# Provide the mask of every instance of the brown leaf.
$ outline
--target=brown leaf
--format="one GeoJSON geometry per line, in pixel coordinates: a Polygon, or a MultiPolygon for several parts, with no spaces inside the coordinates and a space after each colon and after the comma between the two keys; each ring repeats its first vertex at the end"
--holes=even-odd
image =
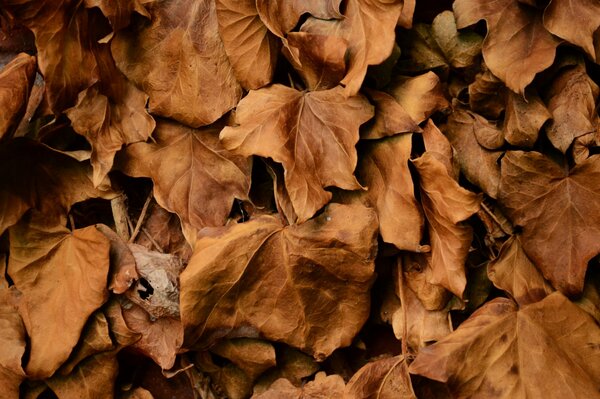
{"type": "Polygon", "coordinates": [[[593,397],[597,395],[600,378],[600,350],[595,343],[600,342],[600,329],[589,316],[559,293],[554,293],[539,302],[518,309],[516,304],[509,299],[497,298],[489,302],[477,311],[454,332],[443,340],[431,346],[422,349],[410,367],[411,373],[418,374],[434,380],[447,383],[454,397],[484,397],[505,398],[528,397],[593,397]]]}
{"type": "Polygon", "coordinates": [[[431,154],[446,167],[447,172],[456,180],[458,180],[459,169],[457,164],[455,164],[452,146],[448,140],[430,118],[424,127],[422,135],[426,151],[431,154]]]}
{"type": "Polygon", "coordinates": [[[595,182],[600,173],[600,156],[592,156],[569,171],[565,166],[559,165],[543,154],[535,152],[508,151],[502,162],[502,177],[500,187],[499,201],[514,224],[523,227],[522,242],[525,252],[554,287],[568,295],[576,295],[582,292],[588,261],[600,251],[600,208],[600,193],[595,182]]]}
{"type": "Polygon", "coordinates": [[[346,386],[343,398],[346,399],[407,399],[416,398],[411,386],[410,377],[408,373],[406,362],[402,356],[384,358],[369,362],[357,371],[352,377],[346,386]]]}
{"type": "Polygon", "coordinates": [[[458,32],[454,15],[451,11],[444,11],[436,16],[432,23],[431,27],[433,36],[437,44],[444,54],[450,65],[455,68],[464,68],[473,65],[481,52],[481,48],[483,39],[479,34],[471,31],[458,32]]]}
{"type": "Polygon", "coordinates": [[[543,19],[544,27],[553,34],[574,44],[580,47],[588,53],[592,59],[596,59],[596,53],[594,48],[593,37],[594,32],[600,27],[600,4],[592,0],[552,0],[548,5],[544,11],[543,19]]]}
{"type": "Polygon", "coordinates": [[[448,72],[448,63],[443,52],[439,47],[432,33],[431,26],[423,23],[416,23],[414,28],[405,32],[401,35],[398,35],[397,40],[402,50],[403,59],[399,60],[398,65],[400,69],[403,73],[419,73],[430,70],[435,70],[448,72]]]}
{"type": "Polygon", "coordinates": [[[474,123],[477,127],[473,129],[473,132],[477,141],[484,149],[491,150],[498,150],[504,143],[504,136],[503,131],[494,124],[476,113],[470,113],[470,116],[475,119],[474,123]]]}
{"type": "Polygon", "coordinates": [[[361,132],[361,139],[377,139],[401,133],[421,132],[421,130],[418,125],[394,97],[387,93],[366,88],[366,92],[375,106],[375,116],[372,123],[365,125],[365,129],[361,132]]]}
{"type": "Polygon", "coordinates": [[[67,109],[65,113],[71,121],[74,130],[85,137],[92,147],[91,160],[93,168],[93,182],[95,186],[99,185],[112,167],[115,154],[123,145],[147,140],[155,127],[155,121],[146,111],[147,95],[128,81],[116,67],[112,58],[109,45],[99,45],[93,51],[97,61],[100,75],[102,80],[79,94],[77,102],[74,107],[67,109]]]}
{"type": "Polygon", "coordinates": [[[3,111],[0,115],[0,139],[7,139],[12,137],[27,108],[30,93],[32,88],[36,73],[36,58],[25,53],[21,53],[0,70],[0,107],[3,111]]]}
{"type": "Polygon", "coordinates": [[[241,89],[236,80],[219,34],[215,4],[209,0],[195,0],[191,3],[185,0],[170,0],[153,3],[147,6],[151,19],[150,23],[140,23],[118,32],[112,41],[112,53],[119,69],[131,80],[150,96],[150,111],[158,115],[171,118],[190,126],[196,127],[211,124],[236,105],[241,95],[241,89]]]}
{"type": "Polygon", "coordinates": [[[419,124],[427,119],[435,112],[448,108],[449,104],[444,95],[439,77],[434,72],[429,72],[415,77],[408,77],[402,76],[396,77],[390,86],[386,89],[406,111],[415,122],[419,124]]]}
{"type": "Polygon", "coordinates": [[[384,241],[393,244],[399,249],[420,252],[422,249],[420,243],[423,231],[423,214],[414,194],[414,186],[408,164],[412,147],[411,134],[402,134],[378,141],[368,142],[363,153],[357,173],[362,182],[368,187],[368,191],[359,194],[361,201],[375,209],[378,214],[380,233],[384,241]]]}
{"type": "Polygon", "coordinates": [[[106,184],[94,189],[91,180],[91,168],[87,165],[37,142],[19,138],[11,141],[0,147],[0,209],[7,210],[0,213],[0,233],[17,222],[28,209],[34,208],[47,219],[49,225],[66,224],[66,217],[72,204],[94,197],[111,198],[113,193],[106,184]]]}
{"type": "Polygon", "coordinates": [[[439,285],[431,283],[433,271],[431,265],[431,252],[425,253],[412,253],[406,252],[400,255],[403,267],[403,278],[408,288],[413,291],[423,306],[427,310],[441,310],[445,308],[451,296],[448,290],[439,285]]]}
{"type": "Polygon", "coordinates": [[[127,325],[124,318],[121,305],[118,300],[113,297],[112,299],[107,302],[103,308],[103,311],[108,322],[112,338],[113,338],[115,347],[119,350],[132,345],[141,338],[141,333],[138,333],[130,329],[127,325]]]}
{"type": "Polygon", "coordinates": [[[552,120],[546,129],[548,137],[554,146],[565,153],[575,138],[596,131],[594,121],[597,116],[595,103],[600,94],[600,89],[588,75],[584,66],[579,65],[564,70],[553,82],[546,96],[548,108],[552,115],[552,120]]]}
{"type": "Polygon", "coordinates": [[[459,29],[472,25],[482,19],[487,22],[488,32],[483,43],[483,57],[491,72],[502,80],[512,91],[524,95],[525,87],[532,82],[536,74],[549,67],[554,60],[556,48],[561,42],[545,29],[542,20],[542,15],[534,8],[523,4],[517,0],[501,0],[491,3],[484,0],[458,0],[453,3],[453,7],[459,29]]]}
{"type": "Polygon", "coordinates": [[[83,328],[89,316],[105,302],[108,297],[106,287],[109,268],[109,255],[110,241],[93,226],[71,232],[61,226],[47,231],[38,230],[34,225],[29,226],[25,220],[18,225],[10,229],[10,253],[8,272],[17,287],[23,294],[23,302],[20,310],[31,342],[31,353],[25,370],[30,377],[39,378],[49,377],[66,360],[78,341],[83,328]]]}
{"type": "Polygon", "coordinates": [[[255,91],[251,91],[240,103],[237,110],[236,118],[240,126],[226,127],[222,130],[220,137],[225,148],[245,156],[256,155],[270,158],[283,165],[285,172],[285,184],[299,222],[306,221],[331,199],[331,193],[325,191],[323,187],[334,186],[349,190],[361,188],[353,174],[357,161],[355,146],[359,138],[358,127],[373,116],[372,107],[363,96],[357,96],[346,98],[341,87],[328,90],[312,92],[302,92],[280,85],[274,85],[255,91]]]}
{"type": "Polygon", "coordinates": [[[260,19],[255,0],[216,0],[216,6],[219,28],[225,50],[228,56],[237,79],[245,89],[257,89],[270,83],[273,77],[280,45],[277,37],[270,32],[260,19]]]}
{"type": "Polygon", "coordinates": [[[548,110],[537,94],[533,93],[528,93],[526,99],[510,90],[507,94],[506,109],[506,114],[503,129],[504,139],[511,145],[529,148],[533,147],[537,140],[539,131],[546,121],[552,117],[551,113],[548,110]]]}
{"type": "Polygon", "coordinates": [[[373,256],[375,251],[377,222],[375,212],[359,205],[350,206],[331,204],[323,213],[314,219],[299,225],[283,226],[276,217],[265,216],[223,229],[208,231],[196,242],[194,254],[181,276],[181,313],[188,345],[208,346],[223,336],[240,336],[253,337],[259,334],[269,340],[285,342],[313,355],[317,359],[324,359],[337,348],[349,345],[369,314],[369,293],[374,271],[373,256]],[[321,281],[319,286],[314,285],[314,281],[321,281]]]}
{"type": "Polygon", "coordinates": [[[453,113],[449,116],[447,124],[442,129],[456,151],[455,157],[459,164],[463,173],[467,179],[478,186],[488,195],[493,198],[496,198],[498,194],[498,186],[500,182],[500,167],[497,162],[502,153],[501,151],[491,151],[484,148],[479,144],[476,138],[475,133],[480,127],[479,119],[476,119],[471,112],[455,109],[453,113]]]}
{"type": "Polygon", "coordinates": [[[256,6],[261,19],[273,34],[281,38],[285,38],[288,33],[296,26],[302,14],[308,13],[317,18],[325,20],[334,19],[339,19],[343,17],[340,11],[340,6],[341,0],[256,0],[256,6]]]}
{"type": "Polygon", "coordinates": [[[135,177],[151,177],[154,183],[154,192],[157,202],[166,209],[177,214],[184,223],[198,229],[208,226],[220,226],[224,225],[235,198],[246,199],[249,191],[251,162],[226,151],[218,141],[218,127],[210,127],[195,129],[167,120],[159,120],[154,136],[154,142],[139,143],[128,146],[120,166],[125,173],[135,177]]]}
{"type": "Polygon", "coordinates": [[[238,367],[253,381],[265,371],[270,368],[276,366],[275,349],[269,342],[248,338],[241,338],[222,341],[210,349],[213,353],[229,360],[238,367]]]}
{"type": "Polygon", "coordinates": [[[143,388],[139,387],[136,388],[132,390],[131,390],[119,397],[119,399],[154,399],[153,395],[147,390],[143,388]]]}
{"type": "Polygon", "coordinates": [[[25,380],[25,373],[22,368],[22,358],[25,352],[26,346],[26,337],[25,328],[17,309],[20,293],[14,288],[10,288],[0,287],[0,391],[8,398],[19,398],[19,387],[21,382],[25,380]]]}
{"type": "Polygon", "coordinates": [[[98,7],[104,16],[109,19],[112,28],[114,32],[122,29],[126,27],[130,24],[132,14],[135,12],[149,19],[152,18],[143,5],[151,2],[155,0],[83,0],[86,8],[98,7]]]}
{"type": "Polygon", "coordinates": [[[274,381],[281,378],[286,379],[296,386],[301,386],[305,380],[320,369],[320,365],[312,357],[290,347],[286,346],[277,351],[277,367],[270,370],[261,375],[255,383],[253,391],[258,394],[266,391],[274,381]]]}
{"type": "Polygon", "coordinates": [[[114,294],[121,294],[125,292],[130,288],[134,281],[138,279],[139,275],[137,271],[135,259],[126,242],[120,236],[107,226],[99,223],[96,228],[106,236],[110,241],[110,261],[111,267],[108,287],[114,294]]]}
{"type": "Polygon", "coordinates": [[[483,71],[476,75],[474,82],[468,86],[469,102],[469,106],[471,110],[484,116],[490,119],[498,119],[505,108],[506,104],[505,98],[507,90],[502,81],[492,74],[482,62],[483,71]]]}
{"type": "Polygon", "coordinates": [[[416,4],[416,0],[403,0],[403,3],[401,13],[398,18],[397,25],[402,27],[408,29],[412,28],[413,15],[415,10],[416,4]]]}
{"type": "Polygon", "coordinates": [[[329,20],[310,18],[301,26],[300,31],[326,35],[335,35],[347,40],[348,44],[348,68],[345,76],[341,83],[345,88],[345,95],[355,95],[360,89],[369,65],[380,64],[392,53],[395,37],[395,27],[402,10],[402,2],[397,0],[388,1],[380,0],[347,0],[346,7],[343,20],[329,20]]]}
{"type": "Polygon", "coordinates": [[[512,297],[520,306],[537,302],[553,292],[554,290],[537,269],[524,252],[520,241],[517,236],[512,236],[504,244],[497,258],[491,261],[488,265],[488,276],[495,286],[509,293],[512,297]]]}
{"type": "Polygon", "coordinates": [[[254,395],[252,399],[303,399],[316,398],[341,398],[344,393],[345,384],[343,378],[337,374],[327,376],[324,371],[316,374],[315,379],[309,382],[301,388],[296,387],[285,379],[279,379],[272,384],[267,391],[258,395],[254,395]]]}
{"type": "Polygon", "coordinates": [[[420,157],[412,162],[419,173],[422,204],[429,228],[432,255],[431,264],[433,274],[431,282],[442,285],[461,299],[467,282],[464,269],[472,238],[472,228],[462,222],[478,211],[482,197],[464,189],[449,175],[445,166],[432,155],[426,152],[420,157]]]}

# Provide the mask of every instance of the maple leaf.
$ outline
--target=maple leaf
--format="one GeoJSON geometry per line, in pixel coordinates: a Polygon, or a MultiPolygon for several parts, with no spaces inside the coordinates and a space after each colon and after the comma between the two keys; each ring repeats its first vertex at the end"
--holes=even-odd
{"type": "Polygon", "coordinates": [[[499,193],[499,201],[513,223],[523,227],[522,238],[523,249],[554,287],[568,295],[576,295],[582,291],[588,261],[600,251],[598,221],[600,213],[598,207],[600,194],[595,183],[600,173],[600,156],[592,156],[572,169],[559,165],[543,154],[536,152],[508,151],[502,161],[502,175],[499,193]]]}
{"type": "Polygon", "coordinates": [[[10,254],[8,272],[17,288],[23,293],[23,303],[20,309],[31,343],[31,352],[26,368],[27,374],[32,377],[42,378],[51,376],[68,357],[77,342],[88,317],[109,298],[106,286],[109,267],[109,240],[93,226],[71,232],[64,228],[58,227],[44,231],[24,221],[10,229],[10,254]]]}
{"type": "Polygon", "coordinates": [[[410,372],[448,384],[453,397],[490,397],[499,398],[532,397],[592,397],[596,395],[600,384],[600,351],[596,345],[589,344],[600,340],[600,330],[591,317],[559,293],[554,293],[539,302],[519,308],[513,301],[505,298],[497,298],[489,302],[470,316],[456,331],[442,340],[421,350],[410,367],[410,372]]]}
{"type": "Polygon", "coordinates": [[[373,116],[372,108],[366,99],[361,96],[345,97],[341,87],[317,92],[302,92],[280,85],[274,85],[255,91],[251,91],[238,105],[236,116],[239,126],[226,127],[221,131],[220,138],[225,148],[245,156],[256,155],[270,158],[283,165],[285,172],[284,180],[295,212],[298,216],[298,222],[306,221],[331,199],[331,193],[325,191],[323,187],[334,186],[349,190],[361,188],[353,174],[357,161],[355,146],[359,138],[358,127],[373,116]]]}
{"type": "Polygon", "coordinates": [[[208,346],[224,336],[255,336],[259,334],[270,340],[284,342],[310,353],[317,359],[324,359],[339,347],[348,345],[365,321],[369,311],[369,293],[374,271],[373,257],[376,244],[377,217],[373,211],[360,205],[345,205],[331,204],[321,215],[300,225],[283,226],[276,216],[263,216],[232,227],[206,231],[196,243],[194,253],[187,267],[181,275],[181,318],[185,328],[187,345],[208,346]],[[314,281],[322,282],[317,286],[314,281]]]}
{"type": "Polygon", "coordinates": [[[207,226],[223,226],[231,209],[234,198],[246,199],[249,191],[251,161],[227,152],[219,142],[218,127],[190,128],[172,121],[159,120],[153,136],[154,142],[133,144],[127,147],[124,155],[119,162],[119,167],[123,172],[135,177],[151,177],[154,183],[154,192],[157,202],[166,209],[177,214],[184,223],[196,229],[200,229],[207,226]]]}
{"type": "Polygon", "coordinates": [[[36,58],[25,53],[21,53],[5,66],[0,73],[0,108],[4,111],[0,115],[0,140],[4,140],[11,138],[25,112],[35,77],[36,71],[36,58]]]}
{"type": "Polygon", "coordinates": [[[524,94],[525,87],[531,83],[537,73],[543,71],[551,65],[555,58],[556,47],[560,44],[560,40],[556,38],[544,28],[541,14],[533,7],[518,0],[501,0],[493,2],[482,0],[456,0],[453,4],[454,12],[459,29],[472,25],[482,19],[487,20],[488,32],[484,41],[482,50],[485,61],[491,72],[499,78],[512,90],[520,94],[524,94]]]}
{"type": "Polygon", "coordinates": [[[150,97],[150,111],[158,115],[171,118],[190,126],[195,127],[211,124],[236,105],[241,95],[241,89],[236,80],[219,34],[215,2],[211,0],[195,0],[190,8],[190,2],[183,0],[171,0],[149,4],[146,8],[151,16],[151,22],[133,25],[116,33],[111,43],[112,54],[119,69],[150,97]]]}

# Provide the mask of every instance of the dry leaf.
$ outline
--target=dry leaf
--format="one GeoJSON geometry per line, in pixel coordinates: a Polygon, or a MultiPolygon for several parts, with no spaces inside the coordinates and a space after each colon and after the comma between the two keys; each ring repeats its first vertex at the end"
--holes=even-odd
{"type": "Polygon", "coordinates": [[[253,381],[264,372],[270,368],[276,366],[275,348],[269,342],[248,338],[241,338],[222,341],[210,349],[213,353],[229,360],[238,367],[253,381]]]}
{"type": "Polygon", "coordinates": [[[115,32],[129,25],[131,21],[132,14],[135,12],[149,19],[150,16],[144,6],[145,3],[149,3],[155,0],[84,0],[84,3],[87,8],[98,7],[104,16],[109,19],[113,32],[115,32]]]}
{"type": "Polygon", "coordinates": [[[15,288],[0,287],[0,294],[0,391],[8,398],[19,398],[19,387],[21,382],[25,380],[25,373],[22,368],[22,359],[26,349],[26,334],[24,325],[17,308],[19,300],[20,294],[15,288]]]}
{"type": "Polygon", "coordinates": [[[131,80],[150,96],[150,111],[158,115],[171,118],[190,126],[197,127],[210,124],[218,119],[237,104],[241,95],[241,89],[236,80],[219,34],[215,4],[210,0],[195,0],[191,3],[186,0],[169,0],[151,3],[146,7],[151,15],[151,22],[138,24],[117,32],[112,42],[112,53],[119,69],[131,80]]]}
{"type": "Polygon", "coordinates": [[[554,293],[539,302],[519,308],[509,299],[497,298],[489,302],[477,311],[454,332],[443,340],[431,346],[422,349],[410,367],[411,373],[418,374],[434,380],[447,383],[454,397],[484,397],[505,398],[528,397],[597,397],[600,380],[600,349],[596,343],[600,341],[600,330],[591,317],[559,293],[554,293]]]}
{"type": "Polygon", "coordinates": [[[507,93],[506,110],[506,114],[503,129],[504,139],[511,145],[529,148],[533,147],[537,140],[539,131],[546,121],[550,119],[552,115],[541,100],[537,94],[528,92],[526,100],[520,95],[510,91],[507,93]]]}
{"type": "Polygon", "coordinates": [[[358,127],[373,116],[372,108],[364,97],[358,96],[346,98],[341,87],[328,90],[312,92],[302,92],[280,85],[275,85],[255,91],[251,91],[239,104],[236,116],[239,126],[223,128],[220,137],[225,148],[245,156],[256,155],[270,158],[283,165],[285,172],[285,184],[299,222],[306,221],[311,217],[331,199],[331,194],[323,189],[333,185],[348,190],[361,188],[353,174],[357,161],[355,146],[359,138],[358,127]]]}
{"type": "Polygon", "coordinates": [[[505,108],[506,103],[505,98],[507,90],[502,81],[492,74],[482,62],[483,71],[476,75],[475,80],[468,86],[469,102],[469,106],[471,110],[484,116],[490,119],[498,119],[505,108]]]}
{"type": "Polygon", "coordinates": [[[284,342],[310,353],[317,359],[324,359],[339,347],[349,345],[369,314],[369,290],[374,273],[373,256],[375,250],[377,220],[374,211],[358,205],[350,206],[331,204],[320,216],[303,224],[284,227],[276,217],[265,216],[223,229],[208,231],[196,242],[194,254],[181,276],[181,314],[185,329],[187,344],[206,347],[222,337],[256,337],[260,334],[269,340],[284,342]],[[319,286],[314,286],[313,281],[321,281],[319,286]]]}
{"type": "Polygon", "coordinates": [[[499,201],[513,224],[524,227],[521,238],[525,252],[553,286],[568,295],[576,295],[582,292],[588,261],[600,251],[599,209],[600,197],[595,181],[600,173],[600,156],[592,156],[569,171],[567,167],[556,163],[543,154],[535,152],[509,151],[502,160],[502,177],[500,187],[499,201]]]}
{"type": "Polygon", "coordinates": [[[316,374],[315,379],[309,382],[301,388],[296,387],[285,379],[279,379],[272,384],[267,391],[258,395],[254,395],[252,399],[308,399],[341,398],[344,393],[345,383],[341,376],[337,375],[331,375],[327,376],[324,371],[316,374]]]}
{"type": "Polygon", "coordinates": [[[365,129],[361,132],[361,139],[377,139],[402,133],[420,132],[421,129],[399,102],[389,94],[371,89],[365,89],[366,92],[375,106],[375,116],[372,123],[365,125],[365,129]]]}
{"type": "Polygon", "coordinates": [[[406,362],[402,356],[396,356],[375,360],[370,362],[365,365],[354,374],[346,386],[343,398],[346,399],[411,399],[416,398],[412,388],[406,362]]]}
{"type": "Polygon", "coordinates": [[[483,38],[475,32],[466,31],[464,32],[458,32],[454,15],[451,11],[444,11],[436,16],[431,26],[433,36],[437,44],[452,67],[457,68],[464,68],[473,65],[481,52],[483,38]]]}
{"type": "Polygon", "coordinates": [[[134,256],[124,240],[116,233],[106,225],[99,224],[95,227],[106,236],[110,241],[110,262],[111,266],[110,277],[108,288],[115,294],[121,294],[127,291],[131,286],[139,277],[134,256]]]}
{"type": "Polygon", "coordinates": [[[36,57],[22,53],[17,56],[9,63],[3,67],[0,73],[0,107],[3,111],[0,115],[0,139],[7,139],[12,137],[26,110],[30,94],[34,81],[36,73],[36,57]]]}
{"type": "Polygon", "coordinates": [[[422,135],[426,151],[431,154],[446,167],[447,173],[455,179],[453,180],[458,180],[459,171],[458,166],[454,161],[453,149],[449,141],[430,118],[424,127],[422,135]]]}

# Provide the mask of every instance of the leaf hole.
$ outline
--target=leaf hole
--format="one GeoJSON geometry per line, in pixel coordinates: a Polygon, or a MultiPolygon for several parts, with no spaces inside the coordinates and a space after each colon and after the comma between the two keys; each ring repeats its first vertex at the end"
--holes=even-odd
{"type": "Polygon", "coordinates": [[[137,290],[139,295],[141,299],[145,300],[152,296],[154,291],[153,287],[151,285],[146,279],[142,277],[139,281],[138,289],[137,290]]]}

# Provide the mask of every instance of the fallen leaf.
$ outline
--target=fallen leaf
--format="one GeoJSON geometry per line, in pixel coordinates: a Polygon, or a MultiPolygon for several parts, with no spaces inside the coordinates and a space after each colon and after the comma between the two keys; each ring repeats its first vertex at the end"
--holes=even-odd
{"type": "Polygon", "coordinates": [[[26,377],[21,365],[23,356],[26,349],[26,334],[24,325],[17,308],[20,294],[15,288],[1,287],[0,294],[0,389],[7,398],[19,398],[19,387],[26,377]]]}
{"type": "Polygon", "coordinates": [[[377,221],[374,211],[359,205],[351,206],[331,204],[321,215],[300,225],[283,226],[276,217],[263,216],[245,223],[206,232],[196,243],[194,253],[187,267],[181,275],[181,316],[185,329],[187,346],[207,347],[222,337],[256,337],[260,335],[272,341],[281,341],[311,354],[317,359],[324,359],[339,347],[348,346],[365,321],[369,311],[369,292],[374,272],[373,255],[375,250],[377,221]],[[322,285],[316,286],[311,281],[321,281],[322,285]]]}
{"type": "Polygon", "coordinates": [[[361,132],[361,139],[377,139],[402,133],[420,132],[421,130],[418,125],[394,97],[387,93],[366,88],[366,92],[375,106],[375,115],[373,119],[361,132]]]}
{"type": "Polygon", "coordinates": [[[22,118],[26,110],[30,94],[36,74],[36,58],[25,53],[22,53],[18,55],[0,71],[0,106],[3,111],[0,115],[0,138],[5,140],[12,137],[22,118]]]}
{"type": "Polygon", "coordinates": [[[296,26],[302,14],[307,13],[324,20],[335,19],[339,19],[343,17],[340,11],[340,6],[341,0],[256,0],[256,6],[261,19],[273,34],[281,38],[285,38],[290,31],[296,26]]]}
{"type": "Polygon", "coordinates": [[[555,288],[568,295],[576,295],[582,292],[588,261],[600,251],[600,231],[598,227],[600,212],[597,208],[600,201],[600,195],[594,182],[600,172],[600,156],[593,156],[570,170],[538,152],[508,151],[502,161],[502,177],[500,186],[499,201],[513,223],[522,227],[522,244],[527,255],[542,272],[555,288]]]}
{"type": "Polygon", "coordinates": [[[135,177],[151,177],[154,183],[154,194],[158,203],[168,211],[176,213],[184,223],[198,229],[208,226],[220,226],[224,225],[235,198],[246,199],[249,191],[251,162],[228,152],[219,142],[218,127],[208,127],[195,129],[167,120],[159,120],[153,137],[155,141],[147,143],[139,143],[128,146],[119,166],[123,172],[135,177]]]}
{"type": "Polygon", "coordinates": [[[246,90],[257,89],[270,83],[274,73],[280,46],[276,36],[271,33],[260,19],[255,0],[216,0],[216,7],[219,29],[225,50],[228,56],[237,79],[246,90]]]}
{"type": "Polygon", "coordinates": [[[398,18],[397,25],[407,29],[409,29],[412,27],[413,17],[416,5],[416,0],[403,0],[403,3],[401,13],[398,18]]]}
{"type": "Polygon", "coordinates": [[[487,118],[492,119],[499,119],[506,106],[505,98],[507,94],[506,86],[482,63],[483,71],[477,74],[474,81],[468,86],[469,102],[469,106],[471,110],[482,115],[487,118]]]}
{"type": "Polygon", "coordinates": [[[458,180],[459,171],[458,166],[454,161],[453,149],[449,141],[430,118],[423,129],[422,137],[424,142],[426,152],[431,154],[446,167],[447,173],[455,179],[453,180],[458,180]]]}
{"type": "Polygon", "coordinates": [[[403,278],[407,286],[416,296],[426,310],[441,310],[445,308],[451,297],[450,292],[441,286],[432,282],[431,252],[423,253],[415,253],[405,252],[400,255],[403,267],[403,278]]]}
{"type": "Polygon", "coordinates": [[[245,156],[256,155],[270,158],[283,165],[285,172],[285,184],[299,223],[308,220],[331,199],[331,193],[325,191],[323,187],[334,186],[349,190],[361,188],[353,174],[357,161],[355,146],[359,138],[358,127],[373,116],[372,108],[365,98],[361,96],[345,97],[343,89],[339,86],[330,90],[311,92],[302,92],[280,85],[274,85],[255,91],[251,91],[238,105],[236,117],[239,126],[225,127],[220,134],[222,144],[227,149],[245,156]]]}
{"type": "Polygon", "coordinates": [[[265,392],[273,382],[281,378],[286,379],[296,386],[301,386],[306,379],[317,372],[320,368],[320,364],[315,361],[312,357],[287,346],[277,349],[276,357],[277,367],[270,370],[262,374],[255,383],[254,388],[254,395],[265,392]]]}
{"type": "Polygon", "coordinates": [[[134,256],[124,240],[120,236],[107,226],[99,223],[96,228],[106,236],[110,241],[110,261],[111,269],[109,274],[110,276],[108,287],[114,294],[121,294],[127,291],[131,286],[139,277],[134,256]]]}
{"type": "Polygon", "coordinates": [[[346,386],[343,399],[403,399],[416,398],[412,388],[406,362],[402,356],[394,356],[375,360],[368,363],[359,369],[352,377],[346,386]]]}
{"type": "Polygon", "coordinates": [[[100,9],[102,13],[110,22],[113,32],[118,31],[128,26],[130,23],[134,12],[149,19],[152,18],[145,8],[143,4],[152,2],[153,0],[84,0],[85,7],[90,8],[96,7],[100,9]]]}
{"type": "Polygon", "coordinates": [[[348,66],[345,77],[340,83],[345,86],[345,94],[349,96],[357,94],[361,86],[369,65],[380,64],[391,54],[395,37],[394,30],[402,9],[402,2],[397,0],[386,1],[382,0],[348,0],[345,7],[344,18],[340,20],[326,20],[309,17],[301,26],[300,31],[305,32],[326,35],[336,35],[348,41],[348,66]]]}
{"type": "Polygon", "coordinates": [[[268,342],[250,338],[241,338],[222,341],[211,348],[211,352],[229,360],[238,367],[253,381],[264,372],[270,368],[276,366],[276,357],[274,347],[268,342]]]}
{"type": "Polygon", "coordinates": [[[420,179],[421,200],[429,229],[432,256],[431,260],[432,274],[432,283],[440,284],[458,297],[462,298],[466,283],[465,264],[471,243],[473,234],[471,226],[461,223],[477,212],[480,206],[481,197],[463,188],[449,175],[445,166],[432,155],[426,152],[421,157],[412,161],[418,172],[420,179]]]}
{"type": "Polygon", "coordinates": [[[341,398],[344,393],[345,384],[343,378],[338,375],[331,375],[327,376],[324,371],[316,374],[315,379],[309,382],[301,388],[296,387],[285,379],[279,379],[272,384],[267,391],[258,395],[254,395],[252,399],[282,399],[323,398],[341,398]]]}
{"type": "Polygon", "coordinates": [[[488,32],[484,41],[482,50],[484,59],[491,72],[500,79],[513,91],[522,95],[525,91],[525,87],[531,83],[537,73],[543,71],[553,63],[557,46],[562,42],[545,29],[542,20],[542,15],[537,9],[516,0],[501,0],[491,3],[484,0],[457,0],[452,4],[458,28],[462,29],[483,19],[487,22],[488,32]]]}
{"type": "Polygon", "coordinates": [[[34,378],[45,378],[51,376],[67,358],[77,343],[83,328],[89,316],[107,300],[108,294],[106,287],[109,268],[109,255],[110,241],[93,226],[71,232],[64,228],[60,227],[45,231],[29,225],[26,220],[10,229],[10,253],[8,272],[17,288],[22,292],[22,305],[20,309],[31,343],[29,360],[26,365],[27,375],[34,378]]]}
{"type": "Polygon", "coordinates": [[[473,129],[473,132],[477,141],[484,149],[491,150],[497,150],[504,145],[504,135],[502,129],[498,128],[495,124],[487,120],[478,114],[470,113],[470,116],[475,119],[474,123],[477,127],[473,129]]]}
{"type": "Polygon", "coordinates": [[[405,32],[401,35],[398,35],[397,40],[402,50],[402,54],[407,59],[399,59],[398,66],[401,72],[406,74],[421,73],[429,70],[448,71],[449,66],[447,61],[443,52],[439,47],[433,35],[430,24],[418,23],[410,30],[405,32]]]}
{"type": "Polygon", "coordinates": [[[527,93],[526,98],[513,92],[507,92],[506,113],[503,129],[504,139],[511,145],[528,148],[532,148],[537,141],[539,132],[544,123],[553,116],[536,93],[527,93]]]}
{"type": "Polygon", "coordinates": [[[444,11],[436,16],[432,23],[431,27],[433,36],[437,44],[444,54],[450,65],[455,68],[464,68],[473,65],[481,52],[483,38],[478,34],[472,31],[458,32],[454,14],[450,11],[444,11]]]}
{"type": "Polygon", "coordinates": [[[135,24],[116,33],[111,43],[112,54],[119,69],[150,97],[150,112],[174,119],[189,126],[196,127],[211,124],[236,105],[241,95],[241,89],[236,80],[219,34],[215,2],[208,0],[196,0],[191,4],[185,0],[170,0],[151,3],[146,7],[151,17],[151,22],[135,24]]]}
{"type": "Polygon", "coordinates": [[[154,399],[153,395],[147,390],[143,388],[139,387],[136,388],[132,390],[131,390],[119,397],[119,399],[154,399]]]}
{"type": "Polygon", "coordinates": [[[600,342],[600,330],[591,317],[559,293],[554,293],[539,302],[519,308],[512,300],[497,297],[478,310],[453,333],[441,341],[421,350],[410,367],[410,372],[448,384],[453,397],[490,397],[499,398],[532,397],[593,397],[597,395],[600,378],[600,350],[595,343],[600,342]]]}
{"type": "Polygon", "coordinates": [[[491,261],[487,266],[488,272],[488,276],[496,287],[505,291],[521,306],[537,302],[541,300],[555,291],[544,278],[524,252],[520,240],[517,236],[512,236],[503,245],[497,258],[491,261]]]}

